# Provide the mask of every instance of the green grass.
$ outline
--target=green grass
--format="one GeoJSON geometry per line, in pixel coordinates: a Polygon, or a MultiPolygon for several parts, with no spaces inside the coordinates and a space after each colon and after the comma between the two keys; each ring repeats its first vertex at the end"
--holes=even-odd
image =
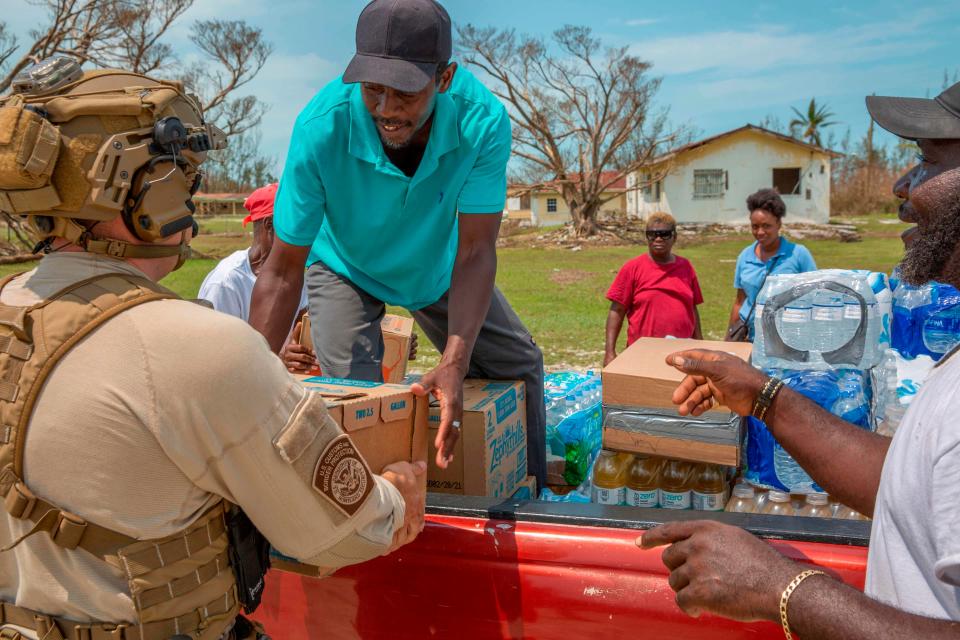
{"type": "MultiPolygon", "coordinates": [[[[601,365],[608,302],[603,297],[616,272],[625,261],[644,251],[646,247],[597,247],[574,251],[568,249],[512,248],[499,250],[498,284],[543,349],[548,368],[597,368],[601,365]]],[[[743,235],[677,246],[676,253],[691,260],[697,272],[706,302],[700,308],[705,337],[719,339],[725,329],[734,294],[732,283],[736,256],[753,237],[743,235]]],[[[891,217],[872,216],[839,222],[857,224],[864,236],[863,242],[843,243],[832,240],[801,241],[811,250],[820,268],[862,268],[889,272],[903,254],[899,234],[906,225],[883,223],[891,217]]],[[[180,270],[169,275],[162,283],[186,297],[195,297],[203,277],[217,264],[214,259],[192,259],[180,270]]],[[[219,258],[247,245],[249,240],[242,237],[216,237],[202,235],[194,240],[194,246],[205,254],[219,258]]],[[[437,362],[439,355],[420,333],[420,356],[412,369],[425,370],[437,362]]],[[[0,265],[0,275],[29,269],[30,265],[0,265]]],[[[401,309],[390,309],[396,313],[407,314],[401,309]]],[[[621,343],[626,339],[623,328],[621,343]]]]}

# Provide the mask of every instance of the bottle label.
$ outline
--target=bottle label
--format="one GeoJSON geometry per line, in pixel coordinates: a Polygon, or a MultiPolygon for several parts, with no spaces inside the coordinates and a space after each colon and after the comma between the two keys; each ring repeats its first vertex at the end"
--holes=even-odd
{"type": "Polygon", "coordinates": [[[782,322],[787,323],[800,323],[809,321],[810,317],[810,310],[802,308],[794,308],[788,307],[784,309],[782,317],[782,322]]]}
{"type": "Polygon", "coordinates": [[[693,510],[706,511],[723,511],[725,504],[725,492],[714,494],[707,494],[694,491],[692,495],[693,510]]]}
{"type": "Polygon", "coordinates": [[[621,505],[625,503],[625,487],[614,489],[602,488],[594,486],[593,491],[593,502],[598,504],[613,505],[621,505]]]}
{"type": "Polygon", "coordinates": [[[675,492],[670,492],[661,489],[660,494],[661,506],[666,509],[691,509],[691,491],[675,492]]]}
{"type": "Polygon", "coordinates": [[[838,321],[842,320],[843,314],[843,307],[839,306],[815,306],[813,309],[813,321],[838,321]]]}
{"type": "Polygon", "coordinates": [[[628,506],[653,508],[658,506],[660,502],[659,489],[645,490],[635,490],[628,488],[626,490],[626,502],[628,506]]]}

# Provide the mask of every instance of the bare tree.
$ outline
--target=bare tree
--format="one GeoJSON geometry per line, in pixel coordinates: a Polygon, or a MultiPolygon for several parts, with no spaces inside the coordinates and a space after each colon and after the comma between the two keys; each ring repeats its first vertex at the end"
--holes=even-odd
{"type": "Polygon", "coordinates": [[[604,47],[588,28],[568,25],[554,32],[549,43],[540,37],[518,36],[515,31],[468,25],[458,28],[462,60],[482,70],[492,91],[507,104],[514,126],[513,156],[522,161],[521,174],[541,178],[526,188],[533,190],[549,183],[556,186],[570,210],[577,235],[588,236],[597,232],[596,217],[602,205],[620,194],[609,191],[611,186],[642,167],[647,175],[634,186],[638,190],[663,178],[669,169],[666,164],[651,166],[651,161],[666,148],[678,143],[685,134],[683,129],[668,130],[666,111],[654,109],[653,100],[661,81],[648,75],[651,65],[621,48],[604,47]]]}
{"type": "MultiPolygon", "coordinates": [[[[70,56],[87,65],[127,69],[144,74],[163,74],[181,78],[188,87],[199,96],[207,118],[221,125],[228,136],[243,134],[259,126],[268,107],[254,95],[236,97],[236,92],[252,80],[263,67],[272,51],[272,46],[264,39],[261,31],[241,21],[221,20],[198,21],[191,27],[192,38],[204,59],[184,68],[177,53],[164,39],[172,27],[193,4],[194,0],[26,0],[46,9],[46,19],[21,43],[0,20],[0,93],[7,91],[16,75],[30,64],[54,55],[70,56]]],[[[218,153],[221,168],[234,169],[259,164],[265,167],[272,165],[272,158],[249,158],[250,145],[246,144],[236,163],[229,160],[231,149],[218,153]]],[[[4,214],[3,218],[20,240],[24,238],[19,219],[4,214]]],[[[241,182],[245,179],[238,176],[230,179],[241,182]]]]}
{"type": "Polygon", "coordinates": [[[246,192],[278,180],[271,172],[275,162],[274,158],[263,156],[260,151],[261,137],[259,131],[246,131],[231,137],[231,146],[228,150],[210,153],[205,167],[206,171],[203,188],[207,192],[217,193],[222,192],[246,192]]]}
{"type": "Polygon", "coordinates": [[[189,71],[187,79],[203,98],[204,108],[210,115],[211,119],[218,121],[228,136],[241,133],[259,125],[267,107],[254,96],[231,98],[232,94],[252,80],[263,67],[272,51],[272,46],[263,39],[261,30],[248,26],[244,21],[208,20],[195,23],[192,28],[192,39],[207,57],[209,62],[194,65],[189,71]]]}

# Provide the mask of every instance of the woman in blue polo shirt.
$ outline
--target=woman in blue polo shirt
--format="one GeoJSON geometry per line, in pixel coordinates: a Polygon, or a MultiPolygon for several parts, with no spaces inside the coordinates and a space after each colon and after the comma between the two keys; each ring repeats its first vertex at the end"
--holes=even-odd
{"type": "Polygon", "coordinates": [[[747,207],[750,215],[751,231],[756,240],[742,251],[737,260],[734,282],[736,297],[731,311],[726,339],[731,340],[743,339],[736,334],[741,322],[746,323],[748,330],[748,340],[753,340],[753,321],[756,299],[767,275],[801,273],[816,270],[816,264],[808,249],[802,245],[794,243],[780,235],[782,220],[786,213],[786,207],[778,192],[773,189],[761,189],[747,198],[747,207]]]}

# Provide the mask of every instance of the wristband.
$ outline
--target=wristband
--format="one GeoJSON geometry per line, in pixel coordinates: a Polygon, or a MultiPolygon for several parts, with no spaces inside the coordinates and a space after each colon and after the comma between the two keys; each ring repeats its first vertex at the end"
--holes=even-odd
{"type": "Polygon", "coordinates": [[[762,421],[774,400],[784,385],[783,380],[771,376],[761,390],[754,403],[750,414],[757,419],[762,421]]]}
{"type": "Polygon", "coordinates": [[[790,629],[787,612],[787,608],[790,597],[799,585],[806,579],[814,575],[828,575],[824,572],[819,570],[806,570],[795,577],[782,593],[779,606],[780,619],[786,640],[793,640],[793,636],[790,629]]]}

